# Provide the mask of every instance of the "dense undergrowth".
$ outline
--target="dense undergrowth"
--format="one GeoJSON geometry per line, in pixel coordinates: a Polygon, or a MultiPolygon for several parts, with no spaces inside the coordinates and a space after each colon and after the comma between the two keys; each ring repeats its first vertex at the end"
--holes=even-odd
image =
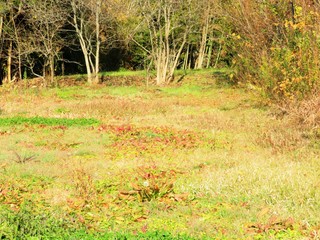
{"type": "Polygon", "coordinates": [[[230,36],[228,48],[232,55],[232,61],[236,72],[234,81],[247,82],[254,84],[261,93],[268,98],[275,102],[292,101],[306,99],[319,94],[319,88],[320,84],[319,79],[320,74],[319,69],[319,26],[317,23],[319,20],[319,4],[312,1],[306,1],[302,0],[294,1],[278,1],[260,2],[259,1],[248,1],[234,3],[234,7],[230,8],[227,2],[224,10],[228,13],[227,22],[230,32],[230,36]]]}

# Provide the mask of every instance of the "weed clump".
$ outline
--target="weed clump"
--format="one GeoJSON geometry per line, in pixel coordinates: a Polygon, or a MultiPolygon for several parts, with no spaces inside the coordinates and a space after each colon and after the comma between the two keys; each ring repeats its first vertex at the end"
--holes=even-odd
{"type": "Polygon", "coordinates": [[[154,199],[158,199],[169,198],[174,193],[173,189],[176,176],[176,172],[174,170],[168,171],[163,171],[159,170],[155,165],[151,167],[142,167],[137,170],[137,175],[134,179],[130,184],[131,186],[131,190],[127,192],[122,191],[120,194],[125,195],[129,195],[133,196],[140,202],[150,201],[154,199]]]}
{"type": "Polygon", "coordinates": [[[73,229],[71,221],[67,219],[60,218],[51,213],[47,211],[41,211],[41,209],[33,204],[29,202],[25,202],[17,212],[10,210],[6,208],[2,208],[0,212],[0,239],[27,239],[35,237],[38,239],[49,238],[62,239],[66,237],[77,229],[73,229]]]}

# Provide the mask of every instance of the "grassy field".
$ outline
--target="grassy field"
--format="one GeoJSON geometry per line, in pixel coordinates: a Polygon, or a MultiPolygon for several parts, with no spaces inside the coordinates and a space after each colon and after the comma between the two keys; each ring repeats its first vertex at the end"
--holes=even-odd
{"type": "Polygon", "coordinates": [[[243,89],[217,86],[211,78],[194,74],[184,85],[161,88],[138,86],[83,86],[48,89],[35,88],[7,91],[3,88],[0,98],[0,239],[209,239],[318,239],[320,235],[320,147],[319,142],[300,131],[285,117],[279,118],[253,94],[243,89]]]}

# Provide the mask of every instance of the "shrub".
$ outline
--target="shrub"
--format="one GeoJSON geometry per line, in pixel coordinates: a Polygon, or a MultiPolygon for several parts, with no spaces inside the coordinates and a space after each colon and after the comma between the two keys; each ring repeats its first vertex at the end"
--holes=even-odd
{"type": "Polygon", "coordinates": [[[318,24],[320,17],[317,4],[307,4],[306,1],[298,0],[293,3],[294,7],[286,1],[258,1],[250,0],[248,1],[235,1],[232,8],[226,8],[225,10],[230,17],[228,21],[232,23],[231,34],[228,28],[230,39],[235,47],[233,48],[234,54],[233,65],[235,69],[237,80],[241,82],[254,84],[258,86],[262,94],[270,99],[278,102],[297,99],[300,100],[305,98],[319,88],[320,64],[318,58],[320,48],[319,41],[320,37],[318,24]]]}

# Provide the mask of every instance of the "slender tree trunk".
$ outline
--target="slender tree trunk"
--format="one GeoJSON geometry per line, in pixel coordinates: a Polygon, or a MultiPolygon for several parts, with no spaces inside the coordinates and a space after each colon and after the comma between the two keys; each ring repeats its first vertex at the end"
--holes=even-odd
{"type": "Polygon", "coordinates": [[[80,17],[80,23],[78,23],[77,15],[78,13],[76,6],[76,4],[73,0],[71,3],[72,4],[73,14],[73,22],[77,35],[78,36],[82,52],[84,56],[85,63],[87,75],[87,80],[89,84],[92,84],[92,72],[91,68],[89,51],[84,37],[83,34],[84,22],[83,24],[84,19],[80,17]]]}
{"type": "Polygon", "coordinates": [[[12,49],[13,45],[11,40],[10,42],[8,52],[7,67],[7,81],[9,84],[12,80],[12,49]]]}
{"type": "Polygon", "coordinates": [[[43,65],[43,70],[42,68],[43,73],[42,76],[45,89],[48,85],[47,74],[47,64],[48,66],[47,60],[43,65]]]}
{"type": "Polygon", "coordinates": [[[181,67],[185,70],[187,70],[188,66],[189,58],[189,51],[190,45],[188,45],[187,50],[184,57],[183,67],[181,67]]]}
{"type": "Polygon", "coordinates": [[[91,66],[90,61],[90,57],[87,49],[85,45],[86,44],[81,44],[81,40],[80,43],[84,57],[86,67],[88,83],[91,84],[92,84],[93,80],[91,66]]]}
{"type": "Polygon", "coordinates": [[[101,5],[101,0],[97,0],[96,18],[95,25],[96,23],[96,46],[95,63],[95,81],[94,79],[95,84],[98,84],[100,82],[99,77],[100,56],[100,23],[101,5]]]}
{"type": "Polygon", "coordinates": [[[3,29],[3,16],[0,16],[0,38],[1,40],[3,29]]]}
{"type": "Polygon", "coordinates": [[[208,34],[208,25],[207,23],[204,27],[203,25],[202,33],[202,37],[200,45],[199,53],[198,57],[196,61],[196,64],[195,69],[202,69],[203,67],[204,60],[206,51],[207,38],[208,34]]]}
{"type": "Polygon", "coordinates": [[[158,47],[160,48],[157,50],[156,62],[157,76],[157,82],[156,80],[157,85],[162,85],[165,83],[166,77],[166,73],[167,69],[166,64],[166,56],[165,51],[162,47],[158,47]]]}
{"type": "Polygon", "coordinates": [[[23,79],[22,78],[22,65],[21,54],[21,50],[22,49],[18,48],[18,72],[19,80],[23,79]]]}
{"type": "Polygon", "coordinates": [[[22,70],[21,49],[21,42],[19,36],[18,30],[16,25],[15,20],[20,12],[21,12],[22,6],[22,1],[19,5],[19,7],[17,15],[13,16],[11,16],[13,26],[15,41],[16,48],[18,52],[18,76],[21,81],[22,78],[22,70]]]}
{"type": "MultiPolygon", "coordinates": [[[[207,69],[210,65],[212,52],[213,50],[213,41],[210,41],[208,53],[208,56],[207,69]]],[[[222,47],[222,44],[220,43],[216,59],[214,64],[214,68],[216,68],[219,61],[222,47]]]]}
{"type": "Polygon", "coordinates": [[[79,29],[76,24],[76,31],[79,38],[80,46],[81,46],[82,52],[84,56],[85,63],[87,74],[88,83],[91,84],[92,84],[92,73],[90,61],[90,58],[86,43],[85,42],[84,38],[80,29],[79,29]]]}
{"type": "Polygon", "coordinates": [[[55,65],[54,60],[54,56],[52,55],[50,55],[49,59],[50,75],[50,84],[53,84],[54,82],[56,88],[57,86],[57,79],[55,82],[54,78],[55,80],[55,68],[54,70],[55,65]]]}
{"type": "Polygon", "coordinates": [[[18,35],[17,29],[15,25],[14,26],[15,36],[16,40],[15,38],[16,43],[16,47],[18,51],[18,74],[20,81],[22,78],[22,68],[21,49],[20,41],[18,35]]]}
{"type": "Polygon", "coordinates": [[[292,0],[288,3],[290,4],[290,9],[292,17],[292,23],[295,24],[295,5],[293,0],[292,0]]]}
{"type": "Polygon", "coordinates": [[[62,58],[61,65],[61,75],[64,76],[65,74],[65,65],[63,53],[62,51],[61,55],[62,53],[61,58],[62,58]]]}
{"type": "Polygon", "coordinates": [[[172,62],[169,78],[169,80],[173,80],[174,72],[176,69],[178,65],[179,59],[183,49],[186,43],[187,37],[187,31],[186,31],[183,38],[183,42],[181,44],[179,49],[177,53],[175,53],[175,58],[173,64],[172,62]]]}

